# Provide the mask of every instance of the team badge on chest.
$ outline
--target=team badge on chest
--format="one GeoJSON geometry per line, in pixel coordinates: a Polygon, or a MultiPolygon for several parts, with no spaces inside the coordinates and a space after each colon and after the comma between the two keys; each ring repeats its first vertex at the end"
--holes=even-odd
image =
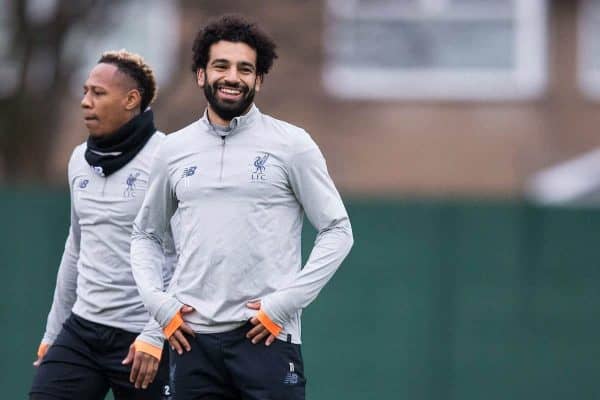
{"type": "Polygon", "coordinates": [[[132,173],[131,172],[126,180],[126,187],[124,191],[124,197],[127,198],[131,198],[135,197],[136,184],[138,176],[141,174],[138,172],[134,174],[132,173]]]}
{"type": "Polygon", "coordinates": [[[259,182],[267,180],[266,169],[267,171],[267,165],[266,165],[270,155],[268,153],[256,156],[253,163],[253,169],[251,173],[251,180],[254,182],[259,182]]]}

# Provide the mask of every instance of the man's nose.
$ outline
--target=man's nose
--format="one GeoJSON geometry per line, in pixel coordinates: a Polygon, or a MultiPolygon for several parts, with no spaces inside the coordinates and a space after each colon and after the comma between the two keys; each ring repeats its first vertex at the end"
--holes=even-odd
{"type": "Polygon", "coordinates": [[[236,67],[227,70],[227,72],[225,76],[225,80],[228,82],[236,83],[239,82],[239,73],[236,67]]]}
{"type": "Polygon", "coordinates": [[[91,108],[91,101],[90,97],[89,92],[83,95],[82,99],[80,104],[82,108],[91,108]]]}

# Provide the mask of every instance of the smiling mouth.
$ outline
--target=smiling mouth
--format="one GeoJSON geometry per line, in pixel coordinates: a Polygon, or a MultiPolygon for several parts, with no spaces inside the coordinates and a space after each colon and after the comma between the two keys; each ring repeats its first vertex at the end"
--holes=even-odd
{"type": "Polygon", "coordinates": [[[218,90],[220,93],[228,97],[233,97],[240,96],[242,93],[242,91],[238,89],[234,88],[226,87],[219,87],[218,90]]]}

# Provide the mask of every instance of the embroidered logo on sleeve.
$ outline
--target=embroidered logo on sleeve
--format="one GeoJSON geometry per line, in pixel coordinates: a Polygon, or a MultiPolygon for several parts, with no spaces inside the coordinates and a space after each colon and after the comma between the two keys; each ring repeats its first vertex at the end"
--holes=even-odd
{"type": "Polygon", "coordinates": [[[182,178],[185,178],[190,177],[194,175],[197,168],[197,166],[192,166],[184,168],[182,175],[182,178]]]}
{"type": "Polygon", "coordinates": [[[85,178],[79,180],[78,187],[81,189],[85,189],[89,183],[89,179],[85,178]]]}

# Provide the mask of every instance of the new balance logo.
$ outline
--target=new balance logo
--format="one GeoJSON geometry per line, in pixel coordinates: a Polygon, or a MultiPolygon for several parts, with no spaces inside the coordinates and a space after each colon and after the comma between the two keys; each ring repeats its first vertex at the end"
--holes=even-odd
{"type": "Polygon", "coordinates": [[[78,184],[79,188],[83,189],[86,188],[89,182],[89,180],[87,179],[81,179],[78,184]]]}
{"type": "Polygon", "coordinates": [[[297,374],[295,373],[288,373],[285,378],[283,382],[284,384],[289,385],[294,385],[298,384],[299,379],[297,374]]]}
{"type": "Polygon", "coordinates": [[[183,169],[182,178],[186,177],[190,177],[194,175],[197,168],[197,166],[191,166],[183,169]]]}
{"type": "Polygon", "coordinates": [[[299,378],[298,374],[294,372],[295,368],[293,362],[290,362],[289,365],[290,369],[283,381],[284,384],[289,385],[294,385],[298,384],[299,378]]]}
{"type": "Polygon", "coordinates": [[[182,176],[183,182],[186,189],[190,187],[190,182],[189,178],[193,176],[196,172],[197,166],[190,166],[183,169],[182,176]]]}
{"type": "Polygon", "coordinates": [[[101,166],[93,166],[93,171],[98,175],[104,177],[105,175],[101,166]]]}

